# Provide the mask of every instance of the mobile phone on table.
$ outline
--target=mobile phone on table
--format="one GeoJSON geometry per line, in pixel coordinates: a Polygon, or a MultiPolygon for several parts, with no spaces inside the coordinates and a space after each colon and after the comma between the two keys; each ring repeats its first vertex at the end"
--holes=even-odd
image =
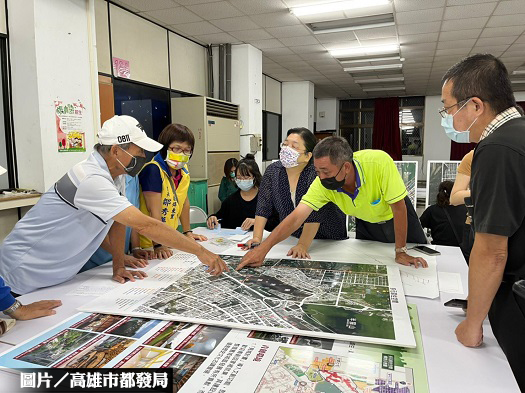
{"type": "Polygon", "coordinates": [[[440,255],[442,254],[438,251],[426,246],[420,245],[413,247],[413,249],[420,252],[430,256],[435,256],[440,255]]]}
{"type": "Polygon", "coordinates": [[[452,299],[444,303],[444,306],[449,307],[455,307],[465,309],[467,309],[468,301],[465,299],[452,299]]]}

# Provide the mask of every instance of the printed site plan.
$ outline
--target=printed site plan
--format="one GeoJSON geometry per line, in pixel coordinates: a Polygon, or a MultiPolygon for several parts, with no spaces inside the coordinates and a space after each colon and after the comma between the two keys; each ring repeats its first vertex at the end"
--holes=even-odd
{"type": "Polygon", "coordinates": [[[218,326],[266,331],[289,334],[303,334],[314,337],[393,345],[411,347],[415,345],[398,268],[391,266],[321,261],[285,259],[267,259],[261,268],[246,268],[236,273],[235,269],[242,257],[222,255],[230,270],[218,277],[210,276],[194,256],[178,252],[174,256],[151,269],[146,280],[126,284],[82,307],[82,311],[98,312],[185,322],[213,324],[218,326]]]}

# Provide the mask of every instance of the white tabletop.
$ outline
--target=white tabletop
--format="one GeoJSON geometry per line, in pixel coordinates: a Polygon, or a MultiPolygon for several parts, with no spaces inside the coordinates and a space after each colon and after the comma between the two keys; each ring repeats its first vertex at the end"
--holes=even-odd
{"type": "MultiPolygon", "coordinates": [[[[520,392],[505,356],[495,340],[487,320],[484,325],[484,343],[482,347],[474,349],[463,347],[456,339],[454,332],[457,325],[464,317],[463,310],[444,307],[443,303],[450,299],[463,296],[441,293],[441,298],[431,299],[408,297],[406,302],[416,304],[418,308],[430,390],[432,392],[520,392]]],[[[13,330],[0,337],[0,342],[16,345],[51,327],[76,313],[79,306],[93,300],[93,297],[81,296],[66,296],[78,285],[94,275],[106,275],[110,280],[111,266],[105,265],[78,275],[72,280],[57,286],[42,289],[20,297],[20,301],[25,304],[44,299],[60,299],[63,303],[54,316],[30,321],[19,321],[13,330]]],[[[349,239],[344,241],[315,240],[310,250],[312,258],[328,260],[332,258],[340,260],[352,250],[365,249],[367,253],[382,254],[388,257],[394,253],[391,245],[349,239]]],[[[461,273],[463,287],[467,290],[467,266],[458,247],[441,247],[436,248],[443,254],[437,257],[438,271],[461,273]]],[[[291,246],[297,243],[297,239],[289,239],[272,249],[270,257],[284,256],[291,246]]],[[[152,261],[150,265],[155,266],[159,261],[152,261]]],[[[0,373],[0,380],[4,380],[4,373],[0,373]]]]}

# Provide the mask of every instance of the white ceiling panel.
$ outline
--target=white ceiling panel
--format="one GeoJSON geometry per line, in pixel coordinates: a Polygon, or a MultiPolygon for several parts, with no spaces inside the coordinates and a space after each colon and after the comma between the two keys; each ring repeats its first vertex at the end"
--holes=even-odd
{"type": "Polygon", "coordinates": [[[216,33],[214,34],[204,35],[194,36],[194,37],[203,42],[209,44],[231,43],[239,43],[239,40],[232,36],[226,33],[216,33]]]}
{"type": "Polygon", "coordinates": [[[380,38],[395,37],[397,36],[396,28],[396,26],[384,27],[365,29],[353,31],[359,40],[368,40],[380,38]]]}
{"type": "Polygon", "coordinates": [[[440,34],[439,41],[453,41],[465,39],[477,39],[483,30],[484,29],[478,28],[474,29],[464,30],[443,30],[440,34]]]}
{"type": "Polygon", "coordinates": [[[226,32],[247,30],[252,29],[258,29],[259,27],[254,21],[247,16],[242,16],[240,17],[235,17],[231,18],[219,19],[211,21],[211,23],[226,32]]]}
{"type": "Polygon", "coordinates": [[[202,20],[202,18],[190,11],[184,7],[177,7],[169,9],[149,11],[145,13],[167,25],[173,25],[185,23],[197,22],[202,20]]]}
{"type": "Polygon", "coordinates": [[[228,2],[226,1],[220,1],[218,2],[208,3],[206,4],[188,5],[187,8],[194,13],[198,15],[202,18],[208,20],[220,19],[232,17],[242,16],[244,14],[228,2]]]}
{"type": "Polygon", "coordinates": [[[476,46],[491,46],[504,45],[508,45],[512,44],[514,40],[518,38],[515,35],[514,39],[507,37],[497,37],[479,38],[476,44],[476,46]]]}
{"type": "Polygon", "coordinates": [[[483,38],[488,37],[508,37],[510,38],[514,36],[522,34],[525,30],[525,24],[523,25],[492,28],[484,28],[480,36],[483,38]]]}
{"type": "Polygon", "coordinates": [[[205,3],[210,3],[214,2],[221,1],[223,0],[174,0],[181,5],[185,6],[188,5],[200,4],[205,3]]]}
{"type": "Polygon", "coordinates": [[[452,19],[454,20],[447,20],[443,21],[441,28],[442,31],[468,30],[471,29],[483,28],[488,21],[488,17],[482,17],[478,18],[471,18],[458,20],[452,19]]]}
{"type": "Polygon", "coordinates": [[[192,36],[218,33],[222,33],[223,31],[217,27],[206,21],[199,21],[201,22],[196,22],[183,24],[179,24],[174,26],[177,30],[183,34],[192,36]]]}
{"type": "MultiPolygon", "coordinates": [[[[289,48],[285,47],[275,47],[273,48],[266,48],[262,49],[263,53],[264,54],[269,56],[278,55],[290,55],[295,54],[289,48]]],[[[253,41],[251,44],[253,45],[253,41]]]]}
{"type": "Polygon", "coordinates": [[[275,39],[265,39],[267,40],[262,40],[252,41],[251,44],[256,47],[260,49],[275,48],[284,47],[284,46],[279,40],[275,39]]]}
{"type": "Polygon", "coordinates": [[[308,45],[294,46],[289,48],[295,53],[302,54],[307,53],[311,53],[326,52],[326,50],[322,45],[318,44],[314,45],[308,45]]]}
{"type": "Polygon", "coordinates": [[[119,0],[117,3],[122,5],[126,7],[130,7],[137,11],[141,12],[148,11],[164,9],[172,8],[178,6],[177,2],[170,0],[119,0]]]}
{"type": "Polygon", "coordinates": [[[298,61],[304,62],[304,61],[299,55],[293,54],[291,55],[270,55],[270,58],[280,63],[281,64],[283,64],[291,62],[300,62],[298,61]]]}
{"type": "Polygon", "coordinates": [[[436,52],[436,56],[445,55],[451,55],[466,56],[470,53],[470,48],[456,48],[454,49],[437,49],[436,52]]]}
{"type": "Polygon", "coordinates": [[[424,43],[429,42],[433,42],[438,40],[439,32],[434,32],[432,33],[416,34],[404,35],[400,35],[399,38],[400,44],[424,43]]]}
{"type": "Polygon", "coordinates": [[[438,32],[441,26],[441,22],[431,22],[427,23],[420,23],[405,25],[398,26],[398,31],[400,35],[418,34],[423,33],[427,33],[438,32]]]}
{"type": "Polygon", "coordinates": [[[445,0],[418,0],[416,4],[414,4],[414,0],[394,0],[394,6],[397,12],[412,11],[416,9],[420,9],[437,8],[445,6],[445,0]]]}
{"type": "Polygon", "coordinates": [[[251,30],[247,30],[230,32],[230,34],[240,40],[240,41],[249,42],[257,40],[264,40],[273,38],[266,30],[262,29],[255,29],[251,30]]]}
{"type": "Polygon", "coordinates": [[[286,46],[290,46],[289,47],[293,46],[310,45],[318,45],[319,43],[316,38],[317,37],[311,36],[301,36],[297,37],[293,37],[283,38],[278,39],[286,46]]]}
{"type": "Polygon", "coordinates": [[[487,23],[487,27],[494,27],[519,26],[523,26],[525,18],[525,13],[508,15],[496,16],[492,16],[487,23]]]}
{"type": "Polygon", "coordinates": [[[511,1],[500,1],[494,12],[494,15],[509,15],[523,13],[524,9],[524,4],[523,0],[513,0],[511,1]]]}
{"type": "Polygon", "coordinates": [[[441,21],[443,16],[443,7],[439,8],[425,9],[415,10],[417,11],[397,12],[396,15],[396,23],[400,25],[404,24],[408,24],[428,22],[441,21]]]}
{"type": "Polygon", "coordinates": [[[437,49],[446,49],[467,48],[471,48],[476,44],[477,40],[475,39],[459,39],[461,40],[446,41],[442,41],[438,42],[437,47],[437,49]]]}
{"type": "Polygon", "coordinates": [[[266,28],[267,31],[276,38],[282,38],[302,36],[307,36],[312,34],[309,29],[302,25],[290,25],[292,26],[270,27],[266,28]]]}
{"type": "Polygon", "coordinates": [[[228,0],[232,5],[241,11],[245,14],[250,15],[268,13],[272,12],[276,12],[284,10],[288,11],[287,7],[283,3],[281,0],[271,0],[257,1],[235,0],[228,0]]]}
{"type": "Polygon", "coordinates": [[[339,32],[341,33],[336,33],[318,34],[317,37],[318,41],[322,43],[346,42],[351,41],[355,41],[356,37],[354,33],[352,32],[339,32]]]}
{"type": "Polygon", "coordinates": [[[251,15],[250,18],[261,27],[283,27],[302,23],[293,15],[287,11],[281,11],[281,12],[261,14],[257,15],[251,15]]]}
{"type": "Polygon", "coordinates": [[[444,20],[454,20],[477,17],[483,17],[490,16],[494,10],[498,2],[489,2],[491,3],[474,4],[470,5],[454,6],[447,6],[445,9],[444,20]]]}

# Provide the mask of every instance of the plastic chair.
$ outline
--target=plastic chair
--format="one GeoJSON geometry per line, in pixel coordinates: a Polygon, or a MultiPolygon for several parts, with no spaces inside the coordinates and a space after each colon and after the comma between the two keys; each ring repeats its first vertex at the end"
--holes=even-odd
{"type": "Polygon", "coordinates": [[[199,224],[204,224],[204,226],[206,226],[207,216],[206,212],[201,208],[197,206],[190,206],[190,225],[199,224]]]}

